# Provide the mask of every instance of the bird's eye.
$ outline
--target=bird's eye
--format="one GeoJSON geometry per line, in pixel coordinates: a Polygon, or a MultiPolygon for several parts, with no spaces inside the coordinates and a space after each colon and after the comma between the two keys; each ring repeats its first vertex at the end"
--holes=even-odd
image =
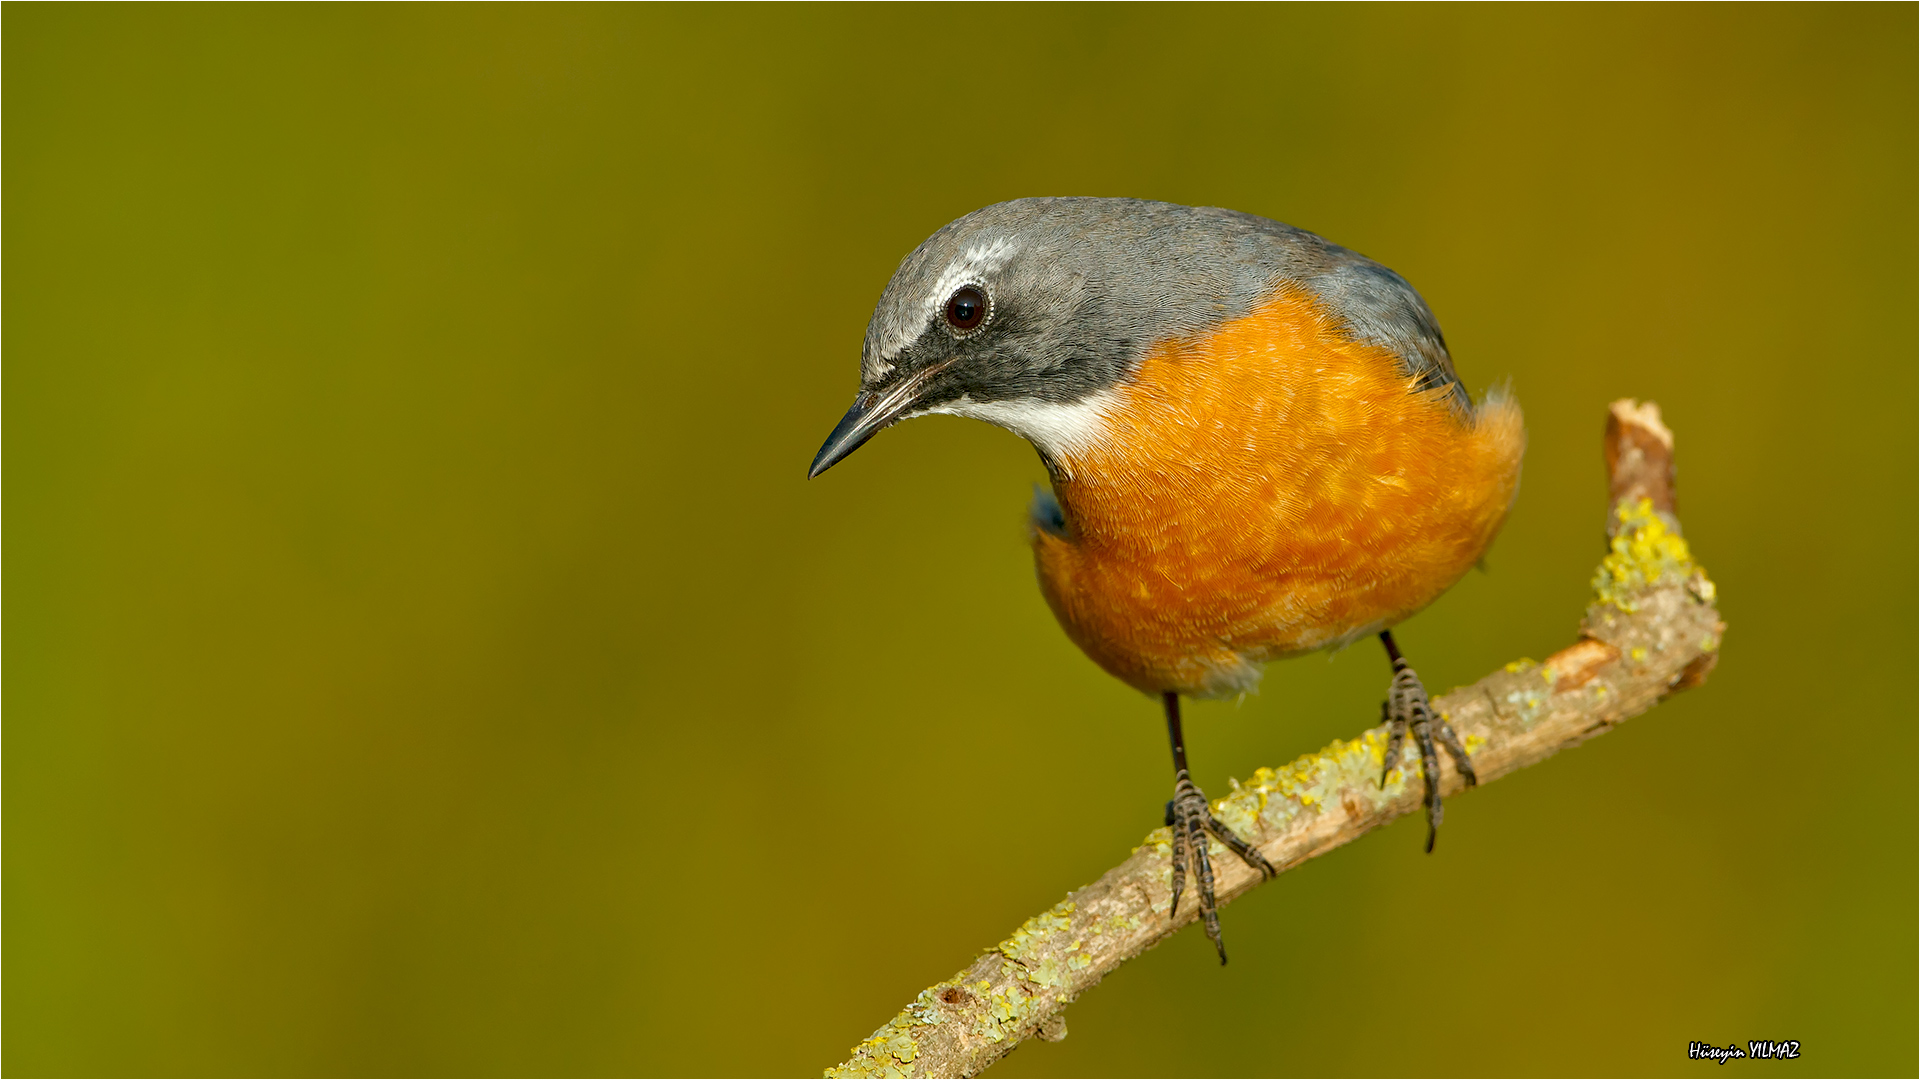
{"type": "Polygon", "coordinates": [[[951,326],[958,331],[969,331],[979,326],[985,318],[988,310],[987,298],[977,286],[967,285],[955,291],[946,304],[946,317],[951,326]]]}

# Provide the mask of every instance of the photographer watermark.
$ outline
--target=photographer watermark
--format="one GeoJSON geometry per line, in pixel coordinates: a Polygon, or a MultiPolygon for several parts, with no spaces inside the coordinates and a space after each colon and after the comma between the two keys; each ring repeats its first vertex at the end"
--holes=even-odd
{"type": "Polygon", "coordinates": [[[1695,1041],[1689,1043],[1688,1055],[1689,1059],[1709,1059],[1721,1065],[1735,1058],[1769,1059],[1796,1059],[1800,1057],[1800,1040],[1771,1041],[1755,1040],[1748,1042],[1744,1048],[1735,1042],[1724,1047],[1708,1043],[1695,1041]]]}

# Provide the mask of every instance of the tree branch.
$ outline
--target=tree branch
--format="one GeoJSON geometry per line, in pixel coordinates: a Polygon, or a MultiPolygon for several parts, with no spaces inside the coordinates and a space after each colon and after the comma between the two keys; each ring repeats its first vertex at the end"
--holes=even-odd
{"type": "MultiPolygon", "coordinates": [[[[1673,441],[1654,404],[1612,403],[1604,441],[1610,480],[1609,549],[1593,579],[1594,592],[1576,642],[1540,663],[1522,659],[1433,702],[1463,739],[1482,785],[1576,745],[1652,707],[1670,693],[1700,684],[1714,665],[1725,626],[1717,616],[1714,585],[1692,560],[1675,516],[1673,441]]],[[[1122,964],[1196,919],[1193,900],[1170,920],[1170,837],[1165,828],[1155,831],[1123,863],[1024,925],[953,977],[928,988],[826,1076],[974,1076],[1029,1037],[1064,1038],[1063,1008],[1122,964]]],[[[1418,758],[1379,785],[1387,729],[1382,725],[1277,769],[1263,768],[1212,807],[1218,819],[1250,839],[1282,873],[1422,806],[1418,758]]],[[[1213,842],[1217,895],[1222,905],[1259,884],[1258,875],[1213,842]]],[[[1441,787],[1448,797],[1462,792],[1461,779],[1443,755],[1441,787]]]]}

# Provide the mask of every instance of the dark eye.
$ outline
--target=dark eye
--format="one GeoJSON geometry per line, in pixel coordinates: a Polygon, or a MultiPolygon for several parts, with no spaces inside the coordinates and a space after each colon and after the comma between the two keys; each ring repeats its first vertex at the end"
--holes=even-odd
{"type": "Polygon", "coordinates": [[[987,312],[987,301],[983,293],[976,286],[965,286],[958,290],[949,298],[946,308],[946,318],[955,329],[963,331],[972,330],[981,324],[987,312]]]}

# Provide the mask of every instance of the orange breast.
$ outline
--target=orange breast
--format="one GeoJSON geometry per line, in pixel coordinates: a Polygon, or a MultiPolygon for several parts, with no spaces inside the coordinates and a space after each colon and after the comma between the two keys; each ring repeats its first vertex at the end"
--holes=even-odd
{"type": "Polygon", "coordinates": [[[1166,342],[1148,355],[1134,378],[1117,390],[1099,446],[1062,461],[1054,489],[1067,520],[1066,537],[1036,529],[1033,539],[1042,591],[1071,638],[1103,668],[1142,691],[1218,696],[1249,689],[1265,660],[1318,650],[1394,624],[1430,603],[1475,563],[1497,532],[1517,487],[1523,436],[1518,406],[1495,399],[1464,419],[1432,392],[1415,392],[1392,353],[1345,339],[1338,325],[1310,295],[1290,289],[1203,339],[1166,342]]]}

